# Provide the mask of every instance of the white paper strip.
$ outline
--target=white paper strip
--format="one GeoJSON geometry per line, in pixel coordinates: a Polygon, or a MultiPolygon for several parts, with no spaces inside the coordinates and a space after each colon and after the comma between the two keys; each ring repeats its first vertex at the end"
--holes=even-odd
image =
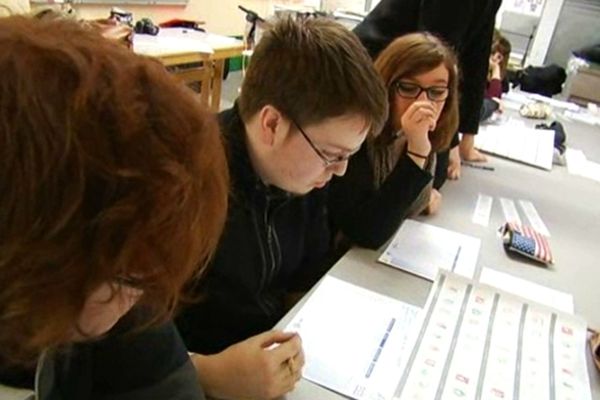
{"type": "Polygon", "coordinates": [[[472,218],[472,222],[486,227],[488,226],[492,208],[493,198],[487,195],[479,194],[474,212],[472,218]]]}
{"type": "Polygon", "coordinates": [[[531,226],[537,231],[546,237],[550,237],[550,233],[547,227],[541,218],[535,207],[532,202],[524,200],[519,200],[519,203],[522,209],[530,223],[531,226]]]}
{"type": "Polygon", "coordinates": [[[489,268],[484,267],[482,269],[479,281],[483,283],[541,304],[549,306],[570,314],[574,314],[574,304],[573,295],[560,291],[505,273],[489,268]]]}
{"type": "Polygon", "coordinates": [[[500,198],[501,205],[506,222],[511,222],[521,224],[521,220],[513,200],[505,198],[500,198]]]}

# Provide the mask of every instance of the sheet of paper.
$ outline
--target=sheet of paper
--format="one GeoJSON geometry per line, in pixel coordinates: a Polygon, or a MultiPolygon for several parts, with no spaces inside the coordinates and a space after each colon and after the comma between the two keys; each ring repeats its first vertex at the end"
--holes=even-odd
{"type": "Polygon", "coordinates": [[[505,198],[500,198],[501,205],[506,222],[511,222],[515,223],[522,224],[515,204],[513,200],[505,198]]]}
{"type": "Polygon", "coordinates": [[[587,160],[582,171],[581,171],[580,175],[587,178],[600,182],[600,164],[587,160]]]}
{"type": "Polygon", "coordinates": [[[509,91],[509,92],[503,95],[502,100],[507,100],[516,103],[523,104],[527,104],[531,102],[529,98],[526,93],[515,91],[509,91]]]}
{"type": "Polygon", "coordinates": [[[452,271],[467,277],[474,277],[481,240],[477,238],[435,226],[407,219],[402,225],[388,246],[380,257],[378,261],[414,274],[430,280],[434,279],[439,269],[452,271]]]}
{"type": "Polygon", "coordinates": [[[567,148],[565,153],[565,157],[567,162],[567,166],[569,173],[591,179],[600,182],[600,164],[588,160],[583,151],[577,149],[567,148]]]}
{"type": "Polygon", "coordinates": [[[563,109],[573,111],[577,111],[581,109],[581,107],[574,103],[570,102],[562,101],[538,94],[529,94],[528,96],[531,100],[538,101],[545,103],[555,108],[563,109]]]}
{"type": "Polygon", "coordinates": [[[488,226],[493,202],[493,198],[487,195],[479,194],[474,212],[472,218],[472,222],[486,227],[488,226]]]}
{"type": "Polygon", "coordinates": [[[567,166],[569,173],[577,175],[581,175],[584,171],[587,163],[587,159],[583,151],[581,150],[571,148],[567,148],[565,152],[565,157],[567,162],[567,166]]]}
{"type": "Polygon", "coordinates": [[[394,399],[455,399],[472,400],[479,399],[592,400],[586,360],[586,323],[582,319],[536,303],[527,301],[498,289],[472,281],[446,271],[440,271],[432,288],[426,305],[421,314],[422,323],[419,328],[414,330],[408,347],[412,349],[405,369],[394,395],[394,399]]]}
{"type": "Polygon", "coordinates": [[[548,170],[552,169],[552,164],[554,140],[554,130],[535,129],[513,125],[509,125],[495,126],[489,125],[487,126],[482,126],[479,132],[475,137],[475,147],[482,151],[504,157],[548,170]]]}
{"type": "Polygon", "coordinates": [[[530,225],[538,232],[546,237],[550,237],[550,233],[547,227],[541,218],[535,207],[532,202],[524,200],[519,200],[519,204],[525,215],[529,221],[530,225]]]}
{"type": "Polygon", "coordinates": [[[181,34],[177,36],[168,29],[161,29],[158,35],[134,35],[133,42],[133,48],[135,53],[150,56],[161,56],[180,53],[193,52],[208,54],[212,54],[214,51],[210,44],[205,40],[201,40],[191,35],[185,35],[181,34]]]}
{"type": "Polygon", "coordinates": [[[576,112],[565,110],[563,114],[565,118],[572,120],[581,122],[590,125],[595,125],[600,126],[600,117],[593,115],[588,112],[576,112]]]}
{"type": "Polygon", "coordinates": [[[502,290],[506,292],[514,294],[529,300],[551,307],[570,314],[574,314],[574,303],[572,294],[563,292],[534,283],[494,269],[484,267],[482,269],[479,281],[502,290]]]}
{"type": "Polygon", "coordinates": [[[402,373],[405,361],[407,333],[413,328],[420,309],[416,307],[332,277],[325,277],[313,294],[285,330],[298,332],[301,336],[306,359],[303,377],[329,389],[355,399],[390,399],[402,373]]]}

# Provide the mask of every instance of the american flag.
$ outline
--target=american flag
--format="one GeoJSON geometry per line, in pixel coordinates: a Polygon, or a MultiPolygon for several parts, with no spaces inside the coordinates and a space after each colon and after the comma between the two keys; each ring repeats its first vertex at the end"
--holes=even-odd
{"type": "Polygon", "coordinates": [[[515,223],[509,222],[506,227],[513,232],[510,242],[508,244],[511,249],[526,256],[547,264],[553,263],[553,259],[548,242],[546,237],[527,225],[522,225],[515,223]]]}

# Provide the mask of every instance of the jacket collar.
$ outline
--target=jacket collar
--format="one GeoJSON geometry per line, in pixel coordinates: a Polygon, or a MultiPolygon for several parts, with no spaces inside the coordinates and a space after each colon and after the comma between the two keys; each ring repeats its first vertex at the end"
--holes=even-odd
{"type": "Polygon", "coordinates": [[[244,123],[239,112],[237,101],[232,108],[224,111],[219,114],[220,126],[226,141],[226,145],[228,152],[228,161],[234,192],[238,195],[249,200],[256,199],[256,196],[263,197],[269,200],[286,200],[294,196],[292,194],[272,185],[266,185],[260,178],[252,165],[248,151],[247,136],[244,123]]]}

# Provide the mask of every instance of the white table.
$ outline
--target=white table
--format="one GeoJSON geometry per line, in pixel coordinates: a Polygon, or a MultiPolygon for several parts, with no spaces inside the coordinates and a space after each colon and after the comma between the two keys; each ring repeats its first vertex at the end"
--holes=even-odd
{"type": "Polygon", "coordinates": [[[245,45],[240,40],[220,35],[197,31],[192,29],[176,28],[162,28],[156,36],[141,34],[134,35],[133,48],[136,53],[158,58],[167,66],[193,63],[209,61],[210,65],[210,108],[214,113],[219,111],[225,59],[241,55],[245,45]]]}

